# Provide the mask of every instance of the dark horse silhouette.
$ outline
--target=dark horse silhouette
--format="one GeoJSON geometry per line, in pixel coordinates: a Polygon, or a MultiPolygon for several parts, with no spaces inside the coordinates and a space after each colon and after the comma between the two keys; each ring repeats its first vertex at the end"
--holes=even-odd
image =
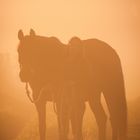
{"type": "Polygon", "coordinates": [[[99,129],[99,140],[105,140],[106,121],[107,119],[100,100],[101,96],[101,93],[103,93],[109,110],[112,127],[112,140],[126,140],[127,112],[125,94],[123,76],[119,57],[113,49],[106,43],[96,39],[82,40],[78,38],[74,38],[70,41],[69,45],[65,45],[60,42],[57,38],[53,37],[45,37],[37,36],[33,30],[30,31],[30,35],[24,36],[22,31],[20,30],[18,34],[18,37],[20,41],[18,48],[19,61],[20,67],[20,77],[22,82],[26,82],[26,86],[29,83],[33,93],[33,102],[34,102],[38,112],[39,122],[40,139],[45,140],[45,133],[46,129],[45,120],[46,111],[45,107],[46,101],[52,101],[56,103],[57,110],[57,114],[60,133],[60,139],[67,139],[68,128],[69,124],[69,120],[71,120],[74,137],[77,140],[82,140],[82,120],[85,108],[85,101],[88,101],[90,106],[92,110],[95,115],[96,119],[99,129]]]}

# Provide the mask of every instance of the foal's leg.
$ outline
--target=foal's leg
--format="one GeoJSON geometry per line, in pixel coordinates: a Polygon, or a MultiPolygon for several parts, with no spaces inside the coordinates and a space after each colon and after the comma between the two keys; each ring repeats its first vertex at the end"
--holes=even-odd
{"type": "Polygon", "coordinates": [[[101,103],[101,92],[97,90],[93,92],[90,96],[89,100],[89,104],[93,113],[94,113],[95,117],[98,127],[99,136],[99,140],[106,140],[106,124],[107,118],[105,112],[101,103]]]}

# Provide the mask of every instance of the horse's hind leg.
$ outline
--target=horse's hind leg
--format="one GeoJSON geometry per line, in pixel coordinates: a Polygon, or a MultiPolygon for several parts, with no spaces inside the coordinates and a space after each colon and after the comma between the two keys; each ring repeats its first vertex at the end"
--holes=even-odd
{"type": "Polygon", "coordinates": [[[116,104],[117,98],[115,98],[115,92],[112,91],[114,90],[109,89],[111,90],[107,89],[109,90],[104,91],[104,95],[109,111],[110,115],[110,119],[112,130],[112,140],[118,140],[118,122],[119,124],[118,120],[119,116],[117,115],[120,115],[116,113],[117,111],[116,104]]]}
{"type": "Polygon", "coordinates": [[[112,140],[118,140],[118,131],[117,122],[115,118],[116,117],[113,117],[114,114],[109,115],[111,116],[110,121],[111,121],[112,133],[112,140]]]}
{"type": "Polygon", "coordinates": [[[113,88],[109,88],[104,91],[104,96],[109,110],[111,122],[112,130],[112,140],[126,140],[126,123],[127,119],[126,112],[126,102],[124,97],[124,93],[122,91],[119,86],[116,86],[112,85],[111,87],[113,88]]]}
{"type": "Polygon", "coordinates": [[[94,91],[94,93],[92,93],[89,99],[89,104],[91,109],[95,116],[96,122],[97,122],[99,135],[98,134],[99,140],[105,140],[106,138],[106,125],[107,117],[104,110],[102,105],[101,102],[101,92],[99,91],[94,91]]]}

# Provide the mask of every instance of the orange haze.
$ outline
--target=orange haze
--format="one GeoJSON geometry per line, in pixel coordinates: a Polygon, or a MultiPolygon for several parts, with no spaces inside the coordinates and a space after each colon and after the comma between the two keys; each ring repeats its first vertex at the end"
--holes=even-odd
{"type": "MultiPolygon", "coordinates": [[[[0,0],[0,16],[1,20],[0,25],[0,52],[10,54],[10,60],[12,63],[12,67],[11,71],[15,76],[18,71],[18,66],[16,54],[16,51],[18,43],[17,33],[19,29],[23,29],[25,34],[29,34],[29,29],[32,28],[36,31],[37,34],[45,36],[55,36],[59,38],[62,42],[67,43],[69,39],[73,36],[77,36],[82,39],[93,38],[97,38],[106,42],[112,46],[118,53],[121,59],[125,78],[126,89],[128,98],[133,98],[139,96],[140,88],[139,84],[140,82],[140,64],[138,60],[140,60],[139,51],[140,53],[140,42],[138,37],[140,36],[140,27],[139,29],[140,21],[140,2],[135,0],[134,1],[128,0],[108,0],[104,1],[94,0],[34,0],[23,0],[25,1],[17,0],[0,0]]],[[[16,80],[13,78],[14,81],[19,84],[19,79],[16,80]]],[[[20,96],[25,96],[21,94],[17,94],[20,96]]]]}

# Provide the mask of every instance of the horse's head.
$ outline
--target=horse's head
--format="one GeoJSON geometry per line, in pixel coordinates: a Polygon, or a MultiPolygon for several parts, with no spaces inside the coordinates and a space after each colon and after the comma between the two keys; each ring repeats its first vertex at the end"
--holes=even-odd
{"type": "Polygon", "coordinates": [[[20,67],[20,71],[19,75],[22,82],[26,82],[30,80],[32,71],[33,71],[32,66],[32,54],[31,54],[32,52],[31,51],[34,44],[33,40],[35,36],[35,32],[31,29],[30,31],[30,35],[23,36],[25,35],[23,34],[22,30],[19,30],[18,34],[18,38],[20,42],[19,41],[18,52],[18,56],[20,67]]]}

